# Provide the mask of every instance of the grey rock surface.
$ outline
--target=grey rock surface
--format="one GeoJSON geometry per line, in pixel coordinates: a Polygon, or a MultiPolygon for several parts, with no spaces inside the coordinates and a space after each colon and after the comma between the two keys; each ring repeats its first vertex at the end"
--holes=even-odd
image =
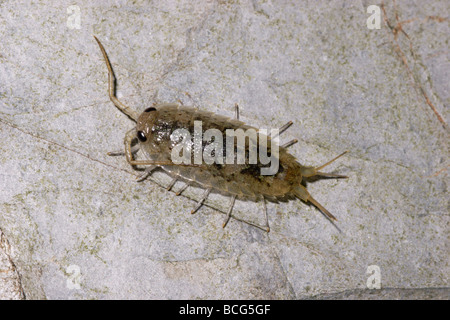
{"type": "MultiPolygon", "coordinates": [[[[9,256],[17,269],[20,282],[0,282],[2,298],[20,297],[21,290],[30,299],[261,299],[346,298],[448,298],[449,250],[448,158],[449,86],[449,1],[386,1],[380,12],[380,29],[367,28],[369,1],[141,1],[80,1],[27,2],[2,1],[0,7],[0,227],[11,248],[9,256]],[[240,104],[241,120],[260,128],[277,128],[291,120],[295,123],[283,136],[283,141],[300,140],[290,150],[302,164],[320,165],[347,149],[351,152],[328,169],[349,176],[348,180],[323,179],[307,185],[312,195],[339,219],[335,226],[325,219],[316,208],[299,201],[269,205],[270,234],[252,225],[264,225],[261,203],[237,201],[232,219],[224,230],[221,225],[229,200],[214,194],[195,216],[188,213],[203,191],[191,187],[179,197],[163,188],[171,179],[159,171],[142,183],[134,182],[139,173],[131,168],[123,157],[108,157],[105,153],[122,148],[124,135],[134,124],[114,107],[107,95],[107,71],[92,35],[96,35],[106,47],[117,77],[117,94],[124,103],[140,111],[155,103],[178,102],[232,117],[235,103],[240,104]],[[367,289],[379,285],[387,290],[367,289]]],[[[4,259],[0,267],[9,268],[4,259]]]]}
{"type": "Polygon", "coordinates": [[[342,300],[412,300],[449,300],[450,297],[448,288],[429,288],[413,289],[391,288],[385,288],[380,290],[362,289],[355,289],[337,293],[314,296],[312,299],[317,299],[324,300],[328,299],[335,300],[337,299],[342,300]]]}

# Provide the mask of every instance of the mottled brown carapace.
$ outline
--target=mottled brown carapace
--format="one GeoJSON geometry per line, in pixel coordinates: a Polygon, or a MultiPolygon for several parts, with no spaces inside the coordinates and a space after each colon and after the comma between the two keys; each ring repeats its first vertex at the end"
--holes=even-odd
{"type": "MultiPolygon", "coordinates": [[[[288,153],[287,148],[298,141],[293,140],[277,147],[278,171],[272,175],[261,175],[261,168],[267,166],[259,161],[255,163],[249,162],[247,157],[245,163],[179,164],[174,164],[171,157],[175,142],[170,136],[178,129],[185,129],[189,132],[193,133],[195,121],[200,121],[204,130],[214,128],[225,134],[226,129],[253,129],[258,130],[239,121],[239,110],[236,104],[236,118],[232,119],[196,109],[175,104],[162,104],[147,108],[140,114],[121,103],[115,95],[114,83],[115,79],[110,63],[104,48],[98,39],[94,37],[99,45],[108,69],[109,81],[109,96],[114,105],[136,123],[136,127],[127,132],[124,141],[126,151],[110,152],[109,155],[124,155],[131,166],[144,166],[146,171],[137,179],[142,181],[155,169],[159,167],[172,177],[172,181],[167,189],[171,189],[177,181],[185,181],[185,186],[178,191],[177,196],[189,185],[196,185],[205,189],[204,194],[191,213],[195,213],[201,206],[211,192],[215,192],[230,196],[230,205],[223,223],[223,228],[228,223],[236,198],[253,201],[262,201],[264,205],[266,230],[270,231],[267,214],[266,200],[274,202],[296,198],[312,203],[326,216],[333,221],[337,219],[311,196],[302,183],[303,179],[316,176],[340,178],[348,178],[342,175],[321,172],[320,170],[342,156],[345,152],[325,164],[318,167],[312,167],[304,166],[297,162],[294,156],[288,153]],[[134,156],[139,149],[145,156],[145,160],[136,160],[134,156]]],[[[267,136],[259,135],[257,141],[263,137],[267,139],[267,149],[269,154],[277,140],[267,136]]],[[[279,130],[279,134],[285,131],[293,122],[289,122],[279,130]]],[[[203,148],[207,146],[208,142],[204,142],[203,148]]]]}

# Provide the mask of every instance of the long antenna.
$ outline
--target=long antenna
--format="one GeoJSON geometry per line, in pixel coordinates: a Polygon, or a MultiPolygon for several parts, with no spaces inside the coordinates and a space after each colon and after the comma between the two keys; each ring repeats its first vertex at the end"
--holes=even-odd
{"type": "Polygon", "coordinates": [[[93,36],[97,42],[99,46],[108,69],[108,89],[110,98],[116,107],[131,119],[136,122],[139,116],[137,112],[131,109],[120,101],[118,99],[115,95],[115,86],[114,84],[116,79],[109,60],[105,50],[103,46],[96,36],[93,36]]]}

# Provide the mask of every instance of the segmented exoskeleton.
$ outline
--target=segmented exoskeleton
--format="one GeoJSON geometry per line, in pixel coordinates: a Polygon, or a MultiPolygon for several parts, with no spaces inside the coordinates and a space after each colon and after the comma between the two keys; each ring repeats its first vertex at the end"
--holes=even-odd
{"type": "MultiPolygon", "coordinates": [[[[146,109],[140,115],[119,101],[115,94],[114,84],[115,78],[110,62],[104,48],[98,39],[94,36],[100,48],[107,66],[109,80],[108,89],[110,98],[114,105],[136,123],[136,127],[127,132],[124,141],[126,151],[110,152],[109,155],[125,155],[129,164],[133,166],[144,166],[146,171],[137,179],[142,182],[155,168],[160,167],[171,176],[172,180],[167,189],[170,190],[177,181],[185,181],[185,186],[177,192],[178,196],[188,185],[195,184],[205,188],[205,193],[190,213],[195,213],[201,206],[211,192],[217,192],[230,196],[230,204],[223,224],[224,228],[229,221],[236,198],[254,201],[262,201],[264,206],[266,230],[270,230],[267,213],[266,200],[272,201],[287,200],[295,197],[312,204],[331,220],[337,220],[334,216],[312,197],[302,184],[302,179],[316,176],[340,178],[348,178],[342,175],[321,172],[320,170],[346,153],[347,151],[328,162],[318,167],[304,166],[297,162],[294,156],[287,152],[287,148],[298,141],[292,140],[279,147],[278,159],[279,163],[278,171],[272,175],[262,175],[260,169],[265,166],[261,163],[250,163],[247,158],[244,164],[235,163],[231,164],[205,164],[174,164],[171,158],[171,153],[176,143],[170,136],[178,129],[185,129],[192,134],[195,121],[201,121],[203,129],[213,128],[223,132],[227,129],[256,129],[239,121],[239,107],[235,106],[236,118],[232,119],[196,109],[175,104],[160,104],[146,109]],[[134,155],[140,149],[146,157],[145,161],[134,159],[134,155]]],[[[275,137],[266,137],[261,135],[256,139],[267,138],[267,150],[270,152],[275,137]]],[[[280,134],[293,124],[289,122],[278,130],[280,134]]],[[[208,146],[207,141],[201,148],[208,146]]]]}

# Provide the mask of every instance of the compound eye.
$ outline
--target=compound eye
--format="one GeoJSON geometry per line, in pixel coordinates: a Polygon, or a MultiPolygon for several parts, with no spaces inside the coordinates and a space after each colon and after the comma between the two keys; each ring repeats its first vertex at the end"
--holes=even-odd
{"type": "Polygon", "coordinates": [[[138,131],[137,133],[137,137],[139,141],[144,142],[147,140],[147,139],[145,135],[142,131],[138,131]]]}
{"type": "Polygon", "coordinates": [[[143,111],[147,113],[149,112],[156,111],[156,108],[152,107],[150,107],[146,109],[143,111]]]}

